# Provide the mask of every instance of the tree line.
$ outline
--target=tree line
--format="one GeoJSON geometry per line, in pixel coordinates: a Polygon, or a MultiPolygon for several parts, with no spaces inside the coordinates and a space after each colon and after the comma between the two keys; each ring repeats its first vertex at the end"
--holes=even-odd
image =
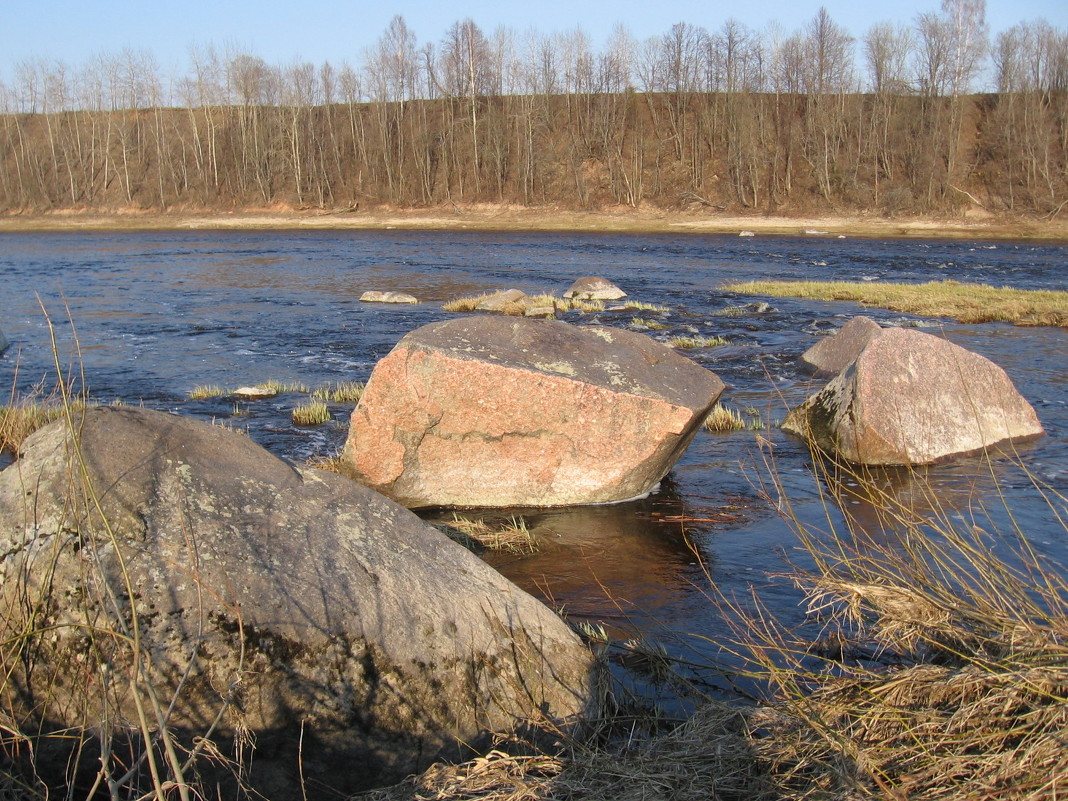
{"type": "Polygon", "coordinates": [[[124,208],[206,210],[280,205],[332,209],[484,202],[586,208],[622,205],[797,212],[937,213],[976,203],[992,211],[1053,216],[1068,202],[1068,33],[1042,21],[1021,23],[989,40],[983,0],[943,0],[940,11],[920,15],[911,26],[879,23],[857,41],[822,8],[805,27],[787,35],[759,32],[731,19],[714,32],[684,22],[640,43],[619,27],[600,52],[582,31],[519,36],[504,28],[487,35],[470,18],[453,24],[439,43],[420,43],[403,18],[397,16],[357,66],[303,63],[277,67],[246,53],[203,48],[192,50],[190,74],[165,81],[150,54],[128,50],[73,71],[58,61],[38,60],[17,64],[13,85],[0,87],[0,211],[124,208]]]}

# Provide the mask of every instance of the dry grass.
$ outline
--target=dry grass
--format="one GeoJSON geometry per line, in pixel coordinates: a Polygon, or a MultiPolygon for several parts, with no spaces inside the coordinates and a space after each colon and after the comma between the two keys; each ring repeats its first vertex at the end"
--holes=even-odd
{"type": "Polygon", "coordinates": [[[636,300],[627,300],[622,303],[623,307],[628,309],[658,313],[666,313],[670,312],[669,307],[636,300]]]}
{"type": "Polygon", "coordinates": [[[748,426],[740,413],[717,402],[710,411],[703,422],[703,427],[709,432],[725,432],[743,430],[748,426]]]}
{"type": "Polygon", "coordinates": [[[437,765],[399,785],[355,796],[363,801],[454,801],[469,799],[488,801],[768,801],[776,797],[760,762],[753,757],[747,716],[740,710],[723,703],[710,702],[684,723],[653,737],[634,736],[611,747],[587,747],[573,741],[559,754],[514,755],[500,749],[460,765],[437,765]]]}
{"type": "Polygon", "coordinates": [[[952,318],[965,323],[1000,321],[1029,326],[1068,326],[1068,292],[1047,290],[1023,290],[949,281],[909,284],[874,282],[789,282],[766,281],[730,284],[722,288],[727,291],[744,294],[802,298],[829,301],[853,301],[865,306],[882,308],[922,316],[952,318]]]}
{"type": "MultiPolygon", "coordinates": [[[[786,794],[801,798],[922,798],[967,801],[1057,798],[1068,778],[1068,579],[1063,567],[1047,563],[1031,549],[1023,532],[986,511],[980,498],[969,509],[942,508],[932,487],[921,514],[886,492],[866,474],[821,461],[831,494],[845,498],[846,530],[822,533],[797,522],[786,497],[773,498],[795,529],[815,567],[794,573],[793,579],[807,592],[810,618],[823,629],[816,643],[776,625],[755,599],[746,611],[732,605],[740,642],[778,692],[779,703],[760,751],[786,794]],[[854,526],[848,515],[848,498],[861,494],[884,509],[888,536],[875,537],[854,526]]],[[[1064,523],[1068,500],[1042,487],[1053,519],[1064,523]]]]}
{"type": "Polygon", "coordinates": [[[538,549],[536,538],[529,530],[526,521],[523,517],[511,516],[508,520],[491,522],[485,520],[466,517],[454,513],[451,521],[446,524],[443,530],[452,536],[455,531],[462,536],[456,539],[466,539],[491,550],[515,553],[535,553],[538,549]]]}
{"type": "Polygon", "coordinates": [[[732,344],[730,340],[726,338],[717,336],[679,336],[673,337],[668,340],[669,345],[676,348],[689,349],[695,349],[719,346],[732,344]]]}
{"type": "Polygon", "coordinates": [[[629,325],[634,328],[646,330],[663,330],[669,327],[665,324],[655,320],[648,320],[638,317],[633,317],[629,325]]]}
{"type": "MultiPolygon", "coordinates": [[[[599,312],[604,310],[604,301],[588,301],[560,298],[550,294],[541,294],[532,296],[527,296],[522,300],[506,304],[499,312],[507,315],[524,316],[529,309],[551,307],[559,314],[574,310],[584,312],[599,312]]],[[[476,311],[480,303],[499,294],[495,292],[481,295],[461,297],[444,303],[442,309],[449,312],[468,313],[476,311]]]]}

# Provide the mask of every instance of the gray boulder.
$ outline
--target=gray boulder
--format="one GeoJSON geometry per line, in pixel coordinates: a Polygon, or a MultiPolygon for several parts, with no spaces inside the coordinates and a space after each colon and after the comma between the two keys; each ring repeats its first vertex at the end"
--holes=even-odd
{"type": "Polygon", "coordinates": [[[716,375],[650,337],[621,329],[574,326],[563,322],[525,318],[474,316],[426,325],[406,335],[375,367],[360,402],[353,412],[342,465],[354,478],[410,507],[451,506],[552,506],[615,502],[649,492],[681,456],[725,386],[716,375]]]}
{"type": "Polygon", "coordinates": [[[614,284],[603,278],[594,276],[578,278],[564,294],[564,298],[573,298],[579,300],[616,300],[626,297],[626,293],[614,284]]]}
{"type": "MultiPolygon", "coordinates": [[[[0,642],[20,642],[20,660],[6,644],[3,708],[24,731],[63,732],[135,742],[139,708],[147,708],[149,729],[158,730],[160,714],[180,747],[189,748],[206,735],[223,757],[240,758],[245,786],[276,801],[341,794],[394,781],[485,739],[485,734],[545,718],[571,721],[585,712],[591,693],[591,654],[557,615],[404,508],[338,475],[296,467],[276,458],[240,434],[182,417],[134,408],[104,408],[85,411],[76,443],[61,422],[40,430],[27,441],[23,457],[0,473],[0,642]],[[34,627],[43,634],[21,640],[34,627]]],[[[223,797],[238,795],[225,770],[206,758],[198,763],[207,781],[222,781],[223,797]]],[[[55,755],[62,767],[70,753],[55,755]]]]}
{"type": "Polygon", "coordinates": [[[818,376],[833,376],[838,374],[854,361],[871,340],[881,334],[883,330],[876,322],[865,316],[858,316],[853,318],[834,334],[821,340],[807,350],[800,358],[802,365],[818,376]]]}
{"type": "Polygon", "coordinates": [[[952,456],[979,452],[1007,441],[1028,438],[1044,433],[1033,409],[1013,385],[1006,373],[991,361],[939,337],[910,329],[886,329],[868,343],[854,361],[822,389],[788,414],[782,429],[807,438],[814,446],[855,463],[878,465],[911,465],[932,463],[952,456]]]}
{"type": "Polygon", "coordinates": [[[7,350],[9,343],[2,331],[0,331],[0,354],[7,350]]]}

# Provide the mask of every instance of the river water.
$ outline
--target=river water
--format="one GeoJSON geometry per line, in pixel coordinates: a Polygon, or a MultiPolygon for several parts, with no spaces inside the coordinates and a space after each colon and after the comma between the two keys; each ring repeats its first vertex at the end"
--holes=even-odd
{"type": "MultiPolygon", "coordinates": [[[[658,491],[643,501],[592,508],[506,511],[489,517],[523,516],[540,546],[535,554],[486,553],[485,558],[513,580],[578,619],[602,625],[615,643],[614,659],[628,662],[627,639],[655,641],[694,667],[677,668],[721,690],[730,684],[708,666],[734,662],[722,649],[730,630],[712,595],[755,596],[788,625],[803,620],[798,589],[773,575],[798,556],[795,535],[762,490],[775,475],[803,523],[822,528],[841,525],[841,512],[813,474],[806,447],[773,425],[817,386],[796,366],[799,354],[861,310],[853,304],[766,298],[771,307],[728,317],[717,312],[761,299],[733,296],[719,288],[727,281],[765,279],[889,280],[911,282],[947,279],[1032,289],[1068,289],[1068,246],[1018,242],[875,241],[866,239],[641,235],[319,231],[5,234],[0,237],[0,328],[13,345],[0,360],[0,384],[18,394],[56,385],[50,334],[57,338],[61,364],[101,402],[122,401],[228,423],[283,457],[298,460],[335,453],[344,441],[351,406],[333,405],[333,422],[312,429],[293,426],[288,412],[307,396],[287,393],[265,401],[188,400],[194,386],[214,384],[230,389],[271,379],[316,387],[338,381],[366,381],[375,363],[410,329],[447,318],[442,301],[499,289],[562,293],[577,276],[600,275],[621,286],[631,298],[667,307],[668,312],[614,311],[566,315],[568,321],[626,327],[637,317],[665,324],[653,337],[694,334],[726,336],[732,345],[685,352],[726,382],[725,403],[771,425],[763,430],[720,434],[700,433],[658,491]],[[412,307],[362,303],[357,299],[367,289],[406,291],[422,300],[412,307]]],[[[939,504],[964,507],[1003,491],[1017,521],[1042,553],[1068,565],[1068,534],[1033,487],[1027,472],[1064,496],[1068,486],[1068,330],[928,320],[875,309],[862,312],[883,324],[921,326],[1001,364],[1037,412],[1049,435],[1021,450],[1020,465],[967,458],[922,471],[939,504]]],[[[913,504],[923,492],[915,474],[888,470],[882,478],[886,491],[913,504]]],[[[880,537],[879,509],[861,497],[839,501],[861,525],[880,537]]],[[[664,695],[637,670],[628,679],[641,691],[664,695]]]]}

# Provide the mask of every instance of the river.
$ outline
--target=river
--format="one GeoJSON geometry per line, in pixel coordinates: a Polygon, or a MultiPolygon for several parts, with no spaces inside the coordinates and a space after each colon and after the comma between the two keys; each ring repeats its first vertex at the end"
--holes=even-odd
{"type": "MultiPolygon", "coordinates": [[[[787,623],[803,620],[798,589],[775,575],[797,556],[796,537],[763,490],[773,472],[801,521],[824,528],[842,523],[840,509],[827,505],[804,446],[774,425],[817,385],[797,368],[800,353],[862,310],[853,304],[765,298],[771,307],[731,317],[717,312],[761,299],[734,296],[720,289],[726,281],[768,279],[889,280],[911,282],[947,279],[1033,289],[1068,288],[1068,246],[1024,242],[888,241],[843,238],[420,232],[229,232],[35,233],[0,235],[0,328],[13,345],[0,360],[0,383],[18,395],[55,385],[50,324],[64,369],[99,402],[117,400],[218,421],[243,430],[274,453],[297,461],[335,453],[344,441],[351,405],[332,405],[333,422],[309,429],[292,425],[288,412],[307,396],[284,394],[268,400],[188,399],[198,384],[234,388],[271,379],[316,387],[338,381],[366,381],[374,365],[409,329],[447,318],[442,301],[504,288],[561,294],[577,276],[602,275],[636,299],[668,308],[668,312],[618,311],[566,315],[567,321],[627,327],[636,317],[665,324],[649,335],[717,334],[733,344],[685,352],[728,384],[723,401],[769,424],[764,430],[717,434],[701,432],[657,492],[641,502],[580,509],[506,510],[502,516],[522,514],[540,546],[536,554],[488,554],[484,557],[512,579],[577,619],[602,625],[617,644],[637,637],[662,642],[669,653],[699,667],[684,668],[719,691],[729,684],[706,666],[733,660],[721,647],[731,637],[712,592],[744,597],[755,593],[772,613],[787,623]],[[412,307],[361,303],[358,298],[367,289],[402,290],[422,300],[412,307]]],[[[1049,435],[1022,450],[1019,463],[962,459],[922,471],[941,503],[965,507],[1001,488],[1021,526],[1042,553],[1068,565],[1068,534],[1033,487],[1027,474],[1068,495],[1068,330],[960,324],[872,309],[862,312],[883,324],[919,326],[982,354],[1002,366],[1036,410],[1049,435]]],[[[891,471],[884,477],[887,491],[908,498],[918,494],[916,475],[891,471]]],[[[879,510],[862,498],[844,500],[854,518],[876,530],[879,510]]],[[[630,677],[641,690],[658,693],[637,672],[630,677]]]]}

